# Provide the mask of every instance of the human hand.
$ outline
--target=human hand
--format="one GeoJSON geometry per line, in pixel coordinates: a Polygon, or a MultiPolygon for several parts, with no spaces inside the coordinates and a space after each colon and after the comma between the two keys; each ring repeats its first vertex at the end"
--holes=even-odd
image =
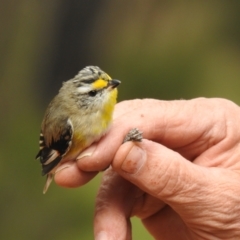
{"type": "Polygon", "coordinates": [[[144,225],[156,239],[238,239],[240,235],[240,200],[239,196],[240,190],[239,156],[240,152],[239,146],[240,134],[238,125],[240,116],[239,107],[229,101],[221,99],[196,99],[188,101],[175,101],[167,102],[147,99],[122,102],[116,106],[114,123],[109,133],[98,143],[86,150],[86,152],[92,152],[92,156],[84,157],[56,174],[55,181],[60,185],[70,187],[80,186],[90,180],[100,169],[105,169],[112,161],[112,167],[105,172],[97,199],[95,221],[95,235],[107,239],[130,239],[131,236],[129,218],[133,215],[140,217],[144,225]],[[138,127],[144,134],[144,140],[140,143],[127,142],[121,146],[123,138],[132,127],[138,127]]]}

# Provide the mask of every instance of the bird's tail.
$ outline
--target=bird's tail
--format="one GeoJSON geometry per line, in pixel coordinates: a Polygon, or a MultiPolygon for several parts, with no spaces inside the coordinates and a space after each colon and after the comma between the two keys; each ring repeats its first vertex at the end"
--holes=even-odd
{"type": "Polygon", "coordinates": [[[47,191],[53,179],[54,174],[50,173],[48,173],[47,176],[46,182],[43,190],[43,194],[45,194],[47,191]]]}

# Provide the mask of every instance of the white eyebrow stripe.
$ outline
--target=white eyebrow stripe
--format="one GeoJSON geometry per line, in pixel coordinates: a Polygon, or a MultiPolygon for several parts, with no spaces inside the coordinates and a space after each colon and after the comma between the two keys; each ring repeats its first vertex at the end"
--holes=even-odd
{"type": "Polygon", "coordinates": [[[92,88],[88,86],[81,86],[77,88],[77,91],[82,94],[87,93],[92,90],[92,88]]]}

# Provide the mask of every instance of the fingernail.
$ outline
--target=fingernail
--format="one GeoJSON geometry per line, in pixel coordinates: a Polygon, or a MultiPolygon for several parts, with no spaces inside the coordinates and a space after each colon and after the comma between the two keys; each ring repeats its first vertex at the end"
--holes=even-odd
{"type": "Polygon", "coordinates": [[[141,148],[136,145],[134,145],[126,157],[123,163],[122,164],[121,169],[125,172],[130,174],[134,174],[138,172],[144,164],[146,160],[147,156],[145,151],[141,148]]]}
{"type": "Polygon", "coordinates": [[[95,240],[115,240],[106,233],[108,232],[102,231],[98,233],[97,234],[95,238],[95,240]]]}
{"type": "Polygon", "coordinates": [[[58,173],[59,172],[64,169],[68,168],[72,165],[63,165],[59,167],[58,167],[55,172],[54,174],[58,173]]]}
{"type": "Polygon", "coordinates": [[[85,157],[89,157],[93,155],[91,154],[93,154],[95,150],[97,145],[95,144],[92,145],[88,148],[82,152],[80,154],[77,158],[76,160],[78,161],[79,160],[85,157]]]}

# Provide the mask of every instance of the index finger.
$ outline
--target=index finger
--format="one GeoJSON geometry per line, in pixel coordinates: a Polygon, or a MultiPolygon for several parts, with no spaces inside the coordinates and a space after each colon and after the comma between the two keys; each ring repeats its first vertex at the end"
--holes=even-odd
{"type": "MultiPolygon", "coordinates": [[[[143,138],[157,142],[180,153],[185,159],[194,160],[195,163],[207,166],[216,165],[216,161],[222,164],[222,158],[220,153],[235,147],[239,142],[240,134],[238,126],[239,118],[239,107],[230,101],[223,99],[210,99],[198,98],[200,99],[169,101],[163,101],[151,99],[123,101],[117,104],[115,108],[113,123],[107,135],[87,149],[81,154],[81,158],[74,163],[75,168],[65,169],[61,170],[55,178],[56,184],[72,187],[80,186],[88,182],[95,176],[92,172],[97,172],[105,169],[110,165],[126,134],[133,128],[139,128],[143,133],[143,138]],[[65,171],[71,172],[71,177],[66,177],[65,171]],[[197,158],[200,154],[202,158],[197,158]],[[82,171],[76,171],[77,168],[82,171]]],[[[234,161],[231,151],[228,151],[231,156],[232,161],[234,161]]],[[[232,164],[229,160],[227,164],[232,164]]],[[[239,155],[234,157],[238,159],[239,155]]]]}

